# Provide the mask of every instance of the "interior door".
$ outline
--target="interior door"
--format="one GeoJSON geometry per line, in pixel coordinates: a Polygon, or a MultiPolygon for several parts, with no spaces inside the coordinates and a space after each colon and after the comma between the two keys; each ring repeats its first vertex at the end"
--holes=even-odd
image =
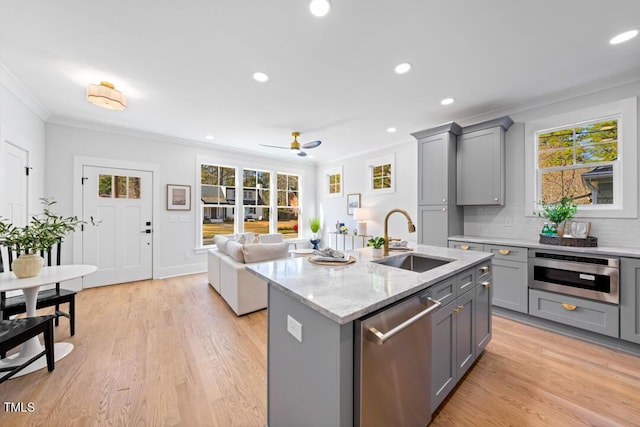
{"type": "Polygon", "coordinates": [[[97,272],[83,278],[83,288],[148,279],[152,278],[152,234],[153,230],[152,217],[152,204],[153,173],[149,171],[89,166],[84,165],[83,170],[83,218],[87,220],[93,218],[97,225],[88,224],[84,226],[83,238],[83,263],[98,266],[97,272]]]}
{"type": "Polygon", "coordinates": [[[27,207],[28,195],[28,178],[27,174],[28,162],[28,152],[6,141],[4,143],[4,193],[5,201],[0,216],[7,219],[16,226],[23,226],[27,224],[28,206],[27,207]]]}

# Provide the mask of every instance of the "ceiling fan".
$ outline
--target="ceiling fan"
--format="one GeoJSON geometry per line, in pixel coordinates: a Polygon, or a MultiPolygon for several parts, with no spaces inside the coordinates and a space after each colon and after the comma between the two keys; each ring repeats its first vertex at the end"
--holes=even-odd
{"type": "Polygon", "coordinates": [[[308,155],[301,149],[310,149],[318,147],[322,142],[318,140],[301,144],[297,139],[301,132],[294,132],[290,133],[294,138],[289,147],[277,146],[262,144],[261,145],[267,147],[285,149],[290,149],[291,152],[299,156],[303,157],[308,155]]]}

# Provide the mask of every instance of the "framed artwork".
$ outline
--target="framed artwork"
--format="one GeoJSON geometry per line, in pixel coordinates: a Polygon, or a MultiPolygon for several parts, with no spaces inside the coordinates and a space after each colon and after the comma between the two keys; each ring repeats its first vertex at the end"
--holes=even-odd
{"type": "Polygon", "coordinates": [[[167,184],[167,210],[191,210],[191,185],[183,185],[167,184]]]}
{"type": "Polygon", "coordinates": [[[347,214],[349,215],[353,215],[354,211],[355,208],[359,208],[361,207],[360,202],[361,204],[361,194],[359,193],[350,193],[352,194],[347,194],[347,214]]]}

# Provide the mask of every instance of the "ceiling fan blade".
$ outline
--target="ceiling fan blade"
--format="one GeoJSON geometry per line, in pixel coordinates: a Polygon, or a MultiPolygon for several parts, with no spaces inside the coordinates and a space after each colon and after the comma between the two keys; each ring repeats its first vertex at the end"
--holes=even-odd
{"type": "Polygon", "coordinates": [[[303,151],[299,151],[297,154],[298,156],[303,157],[307,156],[307,154],[303,151]]]}
{"type": "Polygon", "coordinates": [[[317,147],[321,144],[321,141],[317,140],[318,141],[314,141],[302,144],[302,147],[306,149],[309,149],[317,147]]]}
{"type": "Polygon", "coordinates": [[[281,146],[277,146],[262,144],[258,144],[265,147],[275,148],[286,149],[290,149],[290,147],[281,146]]]}

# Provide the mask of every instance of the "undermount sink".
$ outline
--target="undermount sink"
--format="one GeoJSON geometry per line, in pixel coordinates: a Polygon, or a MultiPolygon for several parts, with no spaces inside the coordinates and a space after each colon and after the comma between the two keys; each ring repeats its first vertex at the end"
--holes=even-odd
{"type": "Polygon", "coordinates": [[[420,273],[436,268],[454,261],[451,259],[442,259],[413,254],[406,254],[404,255],[394,256],[387,258],[372,261],[372,262],[398,268],[420,273]]]}

